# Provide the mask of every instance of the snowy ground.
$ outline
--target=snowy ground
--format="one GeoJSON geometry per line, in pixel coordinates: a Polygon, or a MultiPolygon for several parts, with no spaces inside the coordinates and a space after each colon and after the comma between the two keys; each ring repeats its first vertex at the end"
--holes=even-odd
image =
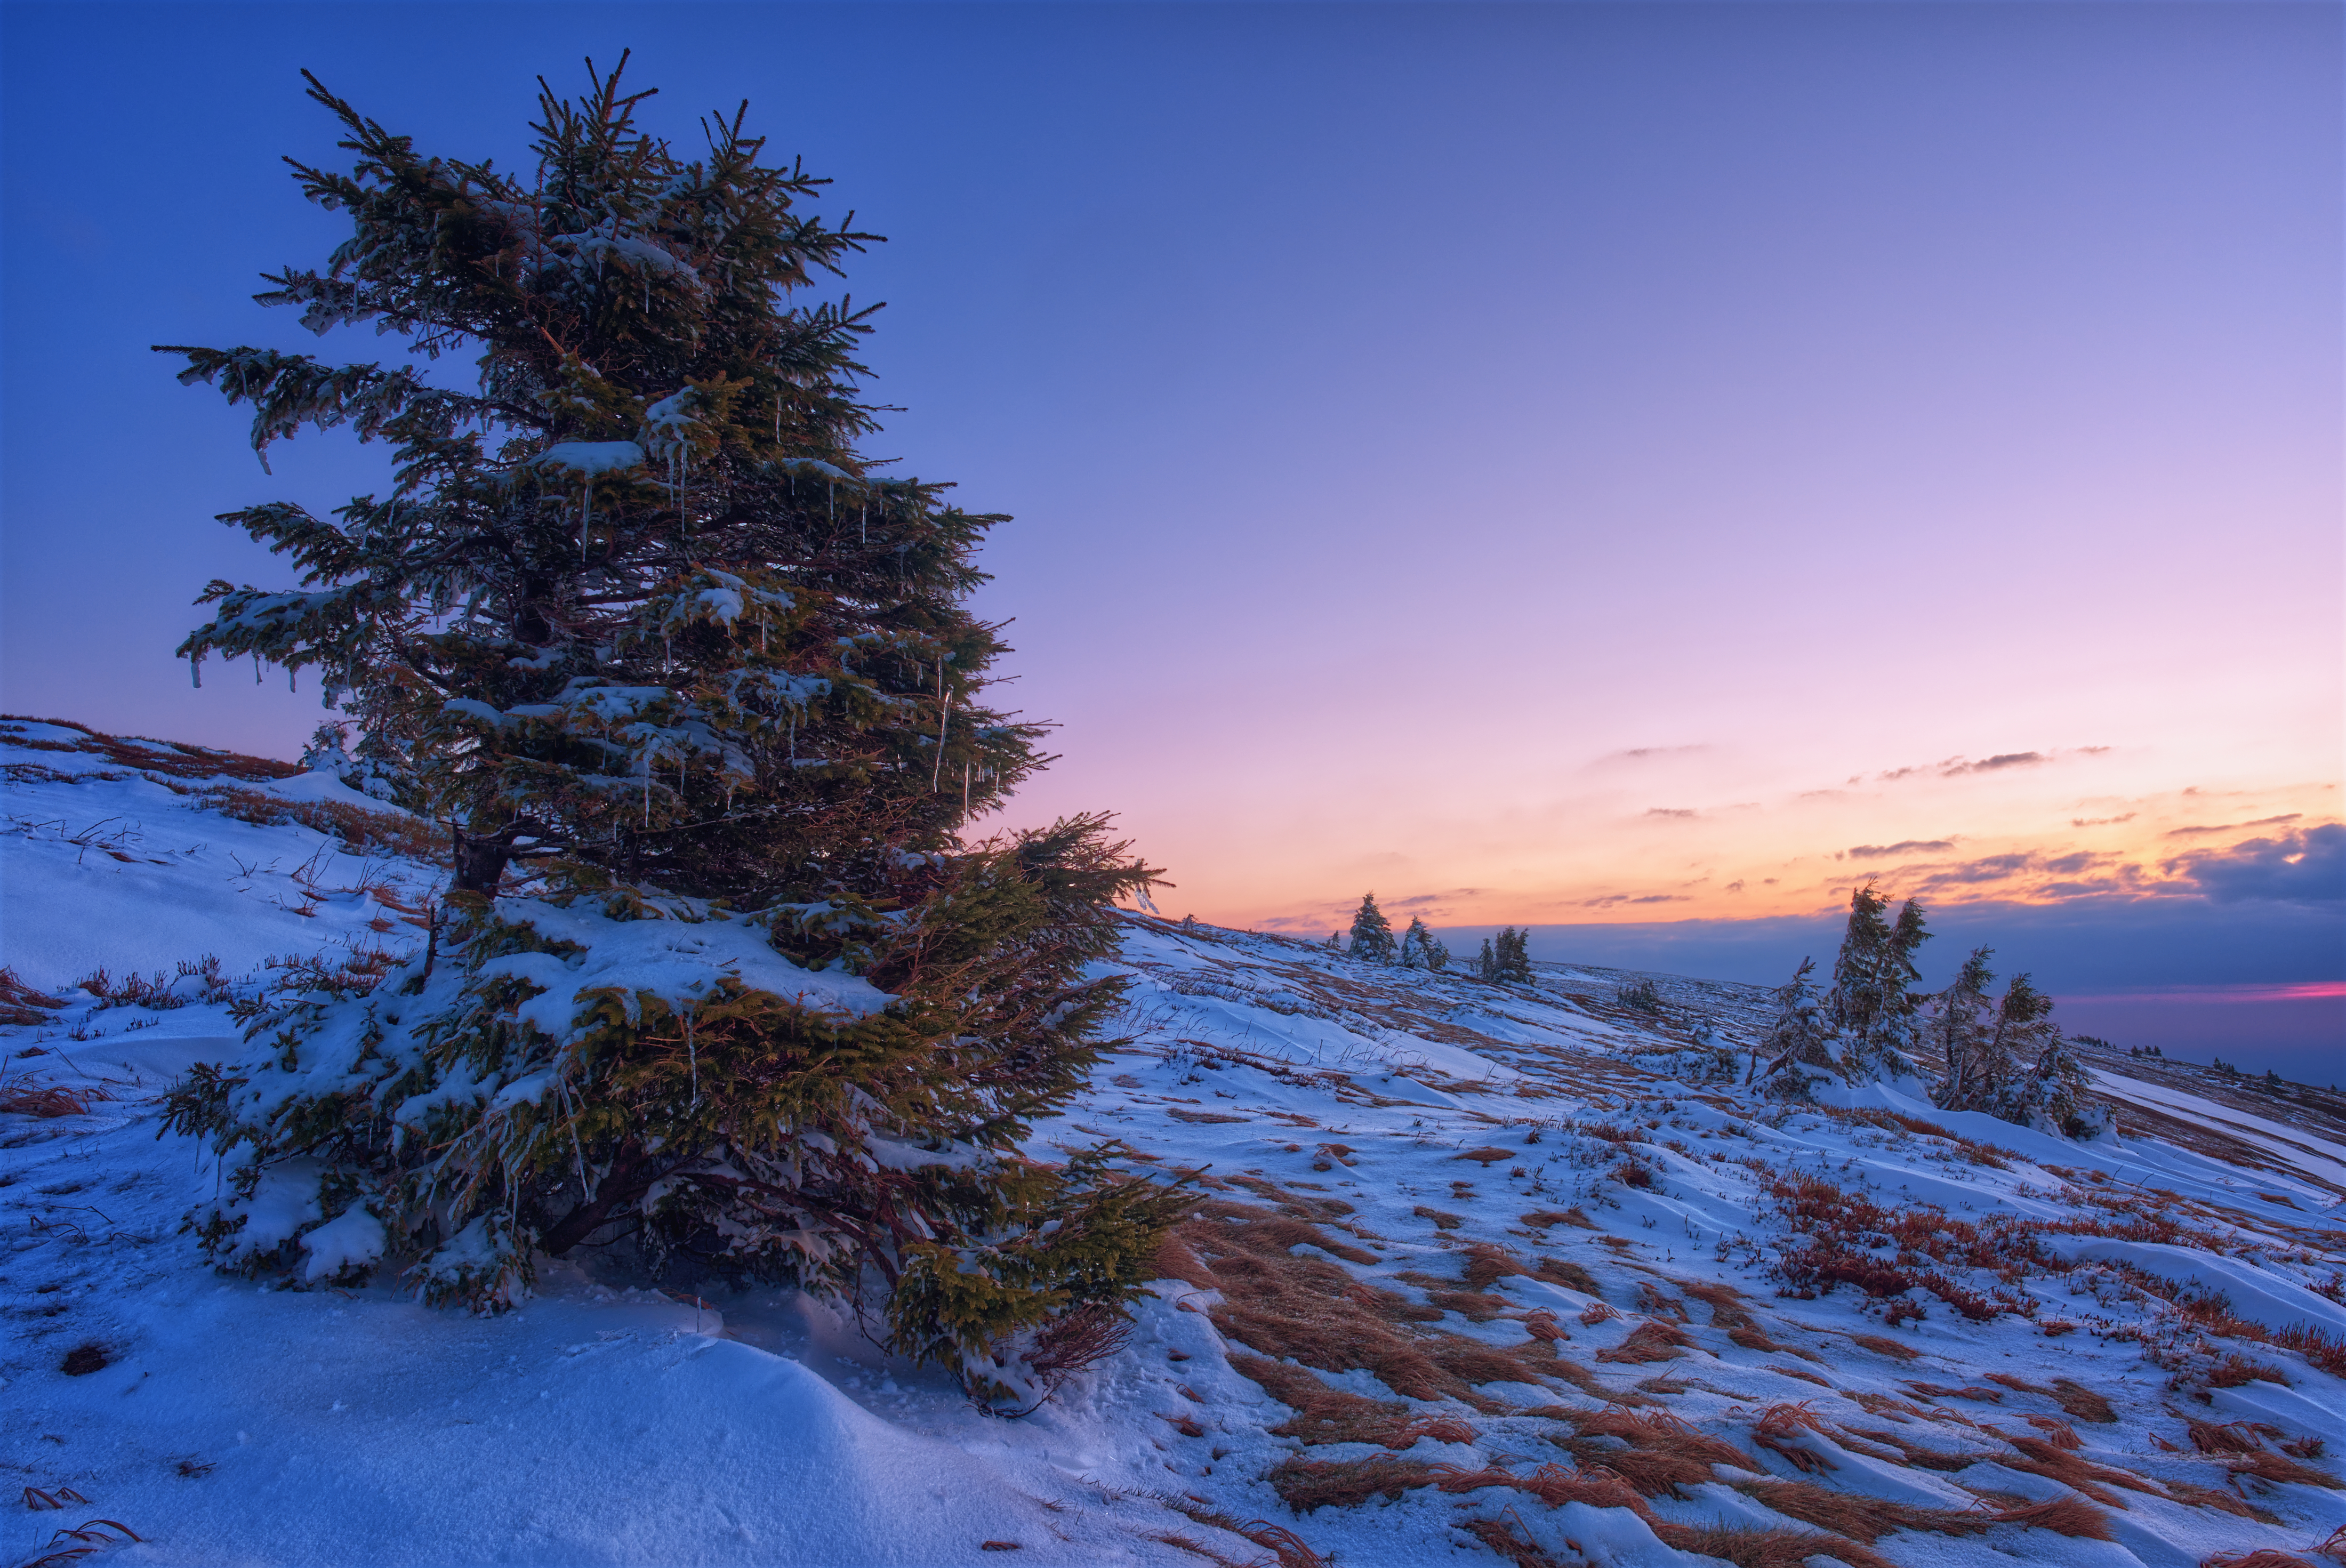
{"type": "Polygon", "coordinates": [[[0,1031],[0,1092],[101,1089],[81,1115],[0,1114],[0,1461],[10,1465],[0,1562],[38,1561],[58,1531],[91,1522],[92,1561],[128,1563],[770,1563],[856,1564],[1209,1563],[1824,1563],[2183,1565],[2267,1547],[2305,1558],[2346,1521],[2337,1451],[2346,1445],[2346,1128],[2320,1098],[2256,1096],[2097,1056],[2125,1130],[2084,1146],[1866,1088],[1816,1109],[1761,1105],[1736,1085],[1763,999],[1748,988],[1656,976],[1659,1013],[1619,1005],[1622,973],[1554,965],[1530,988],[1372,969],[1284,940],[1136,919],[1126,951],[1131,1039],[1033,1150],[1120,1138],[1135,1161],[1192,1174],[1201,1196],[1125,1349],[1024,1421],[980,1416],[938,1376],[880,1357],[855,1327],[788,1292],[551,1268],[536,1298],[498,1319],[421,1308],[390,1278],[364,1289],[283,1289],[210,1273],[177,1227],[201,1178],[191,1145],[156,1135],[155,1089],[232,1044],[237,984],[273,962],[364,965],[422,938],[411,920],[433,884],[427,832],[321,777],[36,723],[0,728],[0,962],[66,1006],[0,1031]]]}

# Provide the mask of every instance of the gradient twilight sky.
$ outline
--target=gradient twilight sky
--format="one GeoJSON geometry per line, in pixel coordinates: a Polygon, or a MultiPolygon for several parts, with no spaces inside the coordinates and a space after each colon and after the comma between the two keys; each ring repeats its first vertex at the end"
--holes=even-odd
{"type": "MultiPolygon", "coordinates": [[[[688,140],[697,112],[737,101],[891,240],[851,280],[858,298],[885,299],[872,394],[905,407],[874,447],[1016,519],[988,550],[1030,713],[1060,720],[1060,763],[1021,803],[1022,818],[1106,805],[1179,885],[1168,907],[1221,922],[1323,932],[1372,886],[1390,908],[1458,927],[1812,917],[1865,877],[1933,901],[2144,911],[2290,915],[2306,972],[2211,976],[2180,956],[2165,981],[2342,979],[2341,679],[2341,15],[2336,5],[45,5],[9,0],[5,32],[5,699],[10,709],[290,755],[319,716],[313,697],[217,680],[197,694],[169,656],[210,575],[276,582],[271,562],[208,517],[273,494],[329,505],[377,482],[372,453],[305,437],[263,477],[216,395],[178,388],[150,341],[314,343],[247,299],[261,269],[321,258],[339,229],[299,199],[277,156],[336,157],[298,66],[434,151],[517,153],[536,72],[567,90],[628,45],[656,125],[688,140]]],[[[374,341],[342,335],[317,351],[368,358],[374,341]]]]}

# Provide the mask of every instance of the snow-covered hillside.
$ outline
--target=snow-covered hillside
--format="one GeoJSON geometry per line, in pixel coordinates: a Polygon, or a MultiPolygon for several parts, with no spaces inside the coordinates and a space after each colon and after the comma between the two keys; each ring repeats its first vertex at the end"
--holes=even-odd
{"type": "Polygon", "coordinates": [[[375,970],[423,940],[437,872],[431,830],[316,772],[36,722],[8,722],[0,858],[0,957],[21,983],[0,1004],[0,1284],[10,1331],[0,1361],[12,1563],[77,1548],[117,1563],[783,1563],[813,1564],[1142,1563],[1938,1565],[2001,1561],[2170,1568],[2269,1549],[2263,1568],[2346,1549],[2346,1125],[2334,1095],[2252,1093],[2193,1069],[2096,1055],[2122,1130],[2086,1145],[1867,1087],[1811,1108],[1764,1104],[1738,1085],[1765,999],[1750,988],[1653,976],[1659,1009],[1622,1005],[1628,974],[1550,965],[1527,987],[1371,967],[1281,939],[1133,917],[1127,1044],[1029,1152],[1119,1139],[1132,1162],[1191,1176],[1201,1201],[1168,1246],[1128,1342],[1025,1420],[981,1415],[942,1376],[881,1356],[854,1323],[789,1292],[562,1262],[518,1310],[486,1318],[419,1307],[399,1282],[287,1288],[211,1273],[178,1222],[210,1178],[196,1147],[157,1133],[156,1090],[235,1043],[237,1008],[274,966],[375,970]]]}

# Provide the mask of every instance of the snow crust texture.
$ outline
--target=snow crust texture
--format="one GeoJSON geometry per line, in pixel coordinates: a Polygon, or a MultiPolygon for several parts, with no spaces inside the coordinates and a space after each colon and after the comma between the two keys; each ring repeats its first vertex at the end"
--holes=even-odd
{"type": "MultiPolygon", "coordinates": [[[[1035,1157],[1117,1139],[1129,1161],[1190,1182],[1199,1204],[1169,1240],[1129,1341],[1023,1421],[980,1415],[944,1379],[880,1355],[850,1314],[776,1288],[628,1276],[615,1261],[555,1263],[515,1311],[482,1317],[418,1306],[362,1210],[308,1231],[294,1278],[261,1283],[208,1270],[180,1217],[218,1196],[200,1149],[156,1133],[158,1091],[237,1045],[236,1002],[275,966],[386,967],[413,952],[439,872],[429,830],[318,773],[14,719],[0,726],[0,959],[13,977],[0,1005],[0,1461],[9,1465],[0,1561],[94,1543],[88,1561],[129,1563],[1138,1563],[1944,1565],[2018,1561],[2105,1567],[2321,1562],[2346,1522],[2346,1130],[2332,1095],[2251,1093],[2178,1065],[2093,1056],[2117,1130],[2078,1144],[1872,1085],[1826,1087],[1813,1105],[1763,1102],[1740,1083],[1768,1003],[1748,987],[1548,964],[1514,986],[1368,965],[1284,940],[1135,916],[1117,970],[1134,978],[1121,1044],[1075,1107],[1035,1131],[1035,1157]]],[[[747,924],[689,929],[725,953],[636,954],[642,962],[764,962],[747,924]]],[[[316,1216],[255,1209],[252,1222],[294,1233],[316,1216]]]]}

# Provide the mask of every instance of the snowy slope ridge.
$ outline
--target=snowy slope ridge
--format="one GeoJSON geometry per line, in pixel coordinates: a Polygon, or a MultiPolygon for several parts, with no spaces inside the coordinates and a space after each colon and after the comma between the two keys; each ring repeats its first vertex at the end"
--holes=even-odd
{"type": "MultiPolygon", "coordinates": [[[[386,1271],[362,1288],[283,1287],[211,1273],[178,1223],[211,1189],[194,1145],[156,1134],[156,1089],[236,1044],[231,1006],[272,963],[368,971],[410,950],[438,878],[430,830],[315,773],[46,724],[0,725],[0,957],[23,984],[0,1000],[0,1460],[10,1466],[0,1563],[86,1544],[107,1563],[1243,1563],[1960,1564],[2015,1560],[2084,1565],[2318,1563],[2346,1523],[2338,1451],[2346,1445],[2346,1127],[2331,1095],[2251,1093],[2176,1064],[2095,1056],[2120,1131],[2082,1145],[1864,1086],[1816,1107],[1762,1104],[1739,1085],[1764,998],[1752,989],[1655,975],[1659,1012],[1620,1004],[1628,974],[1549,965],[1526,987],[1370,967],[1284,940],[1134,917],[1124,952],[1129,1037],[1065,1117],[1037,1127],[1034,1155],[1117,1138],[1134,1163],[1191,1176],[1200,1203],[1168,1243],[1129,1343],[1024,1421],[981,1416],[935,1374],[880,1355],[853,1322],[791,1292],[560,1263],[518,1309],[493,1318],[425,1309],[386,1271]]],[[[315,1231],[312,1259],[350,1242],[315,1231]]]]}

